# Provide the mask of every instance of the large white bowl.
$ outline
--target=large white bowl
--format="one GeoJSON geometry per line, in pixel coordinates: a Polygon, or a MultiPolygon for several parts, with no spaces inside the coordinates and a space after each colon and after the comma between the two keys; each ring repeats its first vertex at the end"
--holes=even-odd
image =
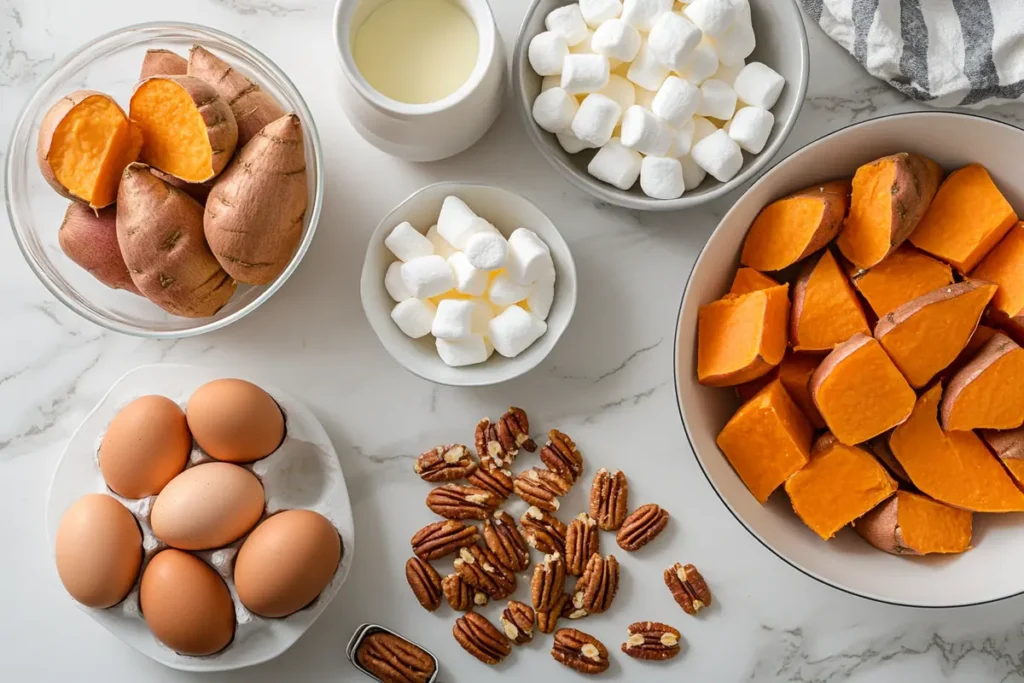
{"type": "Polygon", "coordinates": [[[716,436],[739,404],[732,391],[701,386],[696,379],[696,343],[698,307],[721,297],[728,289],[747,229],[761,208],[778,197],[824,180],[851,176],[859,165],[886,154],[905,151],[928,155],[948,171],[973,162],[983,163],[1010,203],[1019,211],[1024,211],[1024,182],[1020,161],[1024,156],[1024,131],[1009,125],[975,116],[942,112],[920,112],[885,117],[850,126],[815,141],[779,163],[745,193],[722,220],[698,258],[683,296],[676,339],[676,389],[684,426],[699,465],[724,504],[753,536],[791,566],[826,584],[856,595],[893,604],[924,607],[966,606],[1007,598],[1024,592],[1024,515],[975,514],[973,550],[958,556],[897,557],[873,549],[848,527],[826,544],[795,516],[784,493],[777,492],[763,508],[749,493],[715,443],[716,436]]]}

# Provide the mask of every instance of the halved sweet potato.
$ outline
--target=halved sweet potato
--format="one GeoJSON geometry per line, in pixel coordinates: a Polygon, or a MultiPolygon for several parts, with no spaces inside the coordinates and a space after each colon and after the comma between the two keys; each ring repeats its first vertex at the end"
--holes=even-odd
{"type": "Polygon", "coordinates": [[[940,412],[943,429],[960,431],[983,428],[1001,430],[1014,429],[1024,424],[1024,349],[1003,334],[995,334],[980,350],[974,359],[953,376],[943,395],[940,412]]]}
{"type": "Polygon", "coordinates": [[[824,540],[828,540],[843,527],[865,514],[896,491],[896,483],[877,460],[868,452],[860,447],[843,445],[831,433],[825,433],[814,445],[809,462],[785,481],[785,488],[794,510],[804,523],[824,540]]]}
{"type": "Polygon", "coordinates": [[[980,435],[1001,461],[1015,481],[1019,487],[1024,487],[1024,427],[1011,430],[994,430],[988,429],[980,430],[980,435]]]}
{"type": "Polygon", "coordinates": [[[938,420],[938,410],[943,388],[937,383],[919,397],[910,418],[896,428],[890,436],[889,443],[892,452],[920,491],[941,502],[976,512],[999,512],[1024,511],[1024,494],[1018,488],[997,459],[973,431],[943,431],[938,420]]]}
{"type": "Polygon", "coordinates": [[[972,336],[988,303],[996,291],[996,285],[978,280],[966,280],[933,291],[907,302],[881,319],[875,328],[874,335],[913,387],[920,388],[955,360],[972,336]]]}
{"type": "Polygon", "coordinates": [[[810,381],[814,372],[821,363],[822,357],[818,354],[798,353],[787,353],[778,367],[778,375],[784,387],[812,424],[817,429],[822,429],[826,426],[824,421],[813,402],[810,392],[810,381]]]}
{"type": "Polygon", "coordinates": [[[992,282],[998,285],[998,289],[992,300],[993,307],[1005,314],[1012,317],[1024,311],[1024,223],[1018,221],[1006,234],[1002,239],[971,272],[971,277],[992,282]]]}
{"type": "Polygon", "coordinates": [[[782,360],[787,344],[787,326],[789,314],[788,284],[754,291],[739,296],[727,295],[722,299],[701,307],[698,314],[698,381],[709,386],[730,386],[749,381],[767,373],[782,360]]]}
{"type": "Polygon", "coordinates": [[[853,179],[850,210],[837,241],[838,248],[847,259],[860,268],[870,268],[879,263],[914,232],[936,194],[943,175],[941,167],[932,160],[917,154],[901,153],[881,158],[858,168],[853,179]]]}
{"type": "Polygon", "coordinates": [[[838,346],[823,360],[811,377],[810,388],[813,400],[829,429],[842,444],[856,445],[882,433],[907,419],[913,409],[916,395],[877,341],[867,335],[858,333],[849,340],[838,346]]]}
{"type": "Polygon", "coordinates": [[[954,282],[953,274],[949,265],[935,259],[904,243],[877,265],[867,270],[854,269],[850,276],[855,287],[867,301],[876,315],[880,318],[912,299],[954,282]]]}
{"type": "Polygon", "coordinates": [[[729,294],[741,295],[754,291],[779,286],[779,283],[770,277],[752,268],[742,267],[737,270],[730,288],[729,294]]]}
{"type": "Polygon", "coordinates": [[[805,465],[809,458],[813,431],[809,423],[777,379],[766,387],[737,411],[718,435],[717,443],[743,482],[759,502],[765,503],[773,491],[791,475],[805,465]]]}
{"type": "Polygon", "coordinates": [[[909,241],[917,247],[949,263],[962,273],[969,273],[1004,236],[1018,220],[1016,213],[992,180],[985,168],[977,163],[952,172],[939,189],[931,206],[909,241]]]}
{"type": "Polygon", "coordinates": [[[790,336],[793,347],[798,351],[828,351],[857,333],[870,334],[870,328],[862,307],[848,279],[841,269],[831,251],[826,249],[816,260],[809,260],[794,285],[792,313],[790,320],[790,336]]]}
{"type": "Polygon", "coordinates": [[[868,543],[882,551],[898,555],[921,555],[935,553],[960,553],[969,549],[972,535],[972,512],[943,504],[923,495],[901,490],[855,522],[855,529],[868,543]]]}
{"type": "Polygon", "coordinates": [[[747,233],[741,256],[741,264],[763,271],[776,271],[787,267],[826,246],[838,233],[849,206],[850,180],[837,180],[804,189],[771,203],[760,212],[747,233]]]}

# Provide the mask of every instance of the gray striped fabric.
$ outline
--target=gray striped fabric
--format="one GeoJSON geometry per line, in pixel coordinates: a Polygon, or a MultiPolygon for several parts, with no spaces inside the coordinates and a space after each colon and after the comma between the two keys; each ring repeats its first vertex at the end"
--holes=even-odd
{"type": "Polygon", "coordinates": [[[848,51],[873,75],[910,97],[937,106],[962,106],[977,107],[1024,98],[1024,0],[801,0],[805,11],[833,39],[848,51]]]}

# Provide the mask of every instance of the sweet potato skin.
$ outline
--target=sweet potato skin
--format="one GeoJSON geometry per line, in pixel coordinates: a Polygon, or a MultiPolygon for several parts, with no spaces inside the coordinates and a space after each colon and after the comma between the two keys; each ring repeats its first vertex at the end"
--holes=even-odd
{"type": "Polygon", "coordinates": [[[214,183],[212,179],[201,183],[191,183],[180,179],[172,175],[151,167],[150,172],[165,182],[183,191],[204,206],[213,187],[214,183]]]}
{"type": "Polygon", "coordinates": [[[887,553],[898,555],[917,555],[921,554],[906,545],[898,521],[898,493],[884,501],[871,511],[856,521],[854,527],[857,533],[872,546],[887,553]]]}
{"type": "MultiPolygon", "coordinates": [[[[964,428],[951,422],[954,409],[963,392],[994,363],[1005,355],[1021,348],[1007,336],[997,333],[981,347],[976,356],[951,378],[943,394],[939,410],[940,422],[944,431],[964,428]]],[[[1015,429],[1023,424],[1019,422],[1015,424],[999,425],[988,424],[979,426],[986,427],[996,427],[1004,429],[1015,429]]],[[[1024,422],[1024,407],[1020,407],[1019,416],[1024,422]]]]}
{"type": "Polygon", "coordinates": [[[75,263],[86,270],[102,283],[113,289],[121,289],[137,294],[141,294],[132,280],[117,242],[116,211],[115,207],[108,207],[95,211],[78,202],[72,202],[68,207],[58,233],[59,244],[66,255],[75,263]]]}
{"type": "Polygon", "coordinates": [[[140,80],[159,75],[186,75],[188,62],[185,58],[172,51],[164,49],[150,49],[145,53],[140,72],[140,80]]]}

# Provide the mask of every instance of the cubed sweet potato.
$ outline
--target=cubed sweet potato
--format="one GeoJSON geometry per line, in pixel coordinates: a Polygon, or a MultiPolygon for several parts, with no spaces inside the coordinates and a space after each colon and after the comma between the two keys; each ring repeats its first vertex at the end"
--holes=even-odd
{"type": "Polygon", "coordinates": [[[752,268],[742,267],[737,270],[730,288],[729,294],[741,295],[754,291],[779,286],[779,283],[770,277],[752,268]]]}
{"type": "Polygon", "coordinates": [[[1010,430],[998,430],[984,429],[979,432],[982,438],[1001,461],[1017,483],[1018,487],[1024,487],[1024,427],[1010,430]]]}
{"type": "Polygon", "coordinates": [[[943,429],[960,431],[983,428],[1001,430],[1014,429],[1024,424],[1024,349],[1003,334],[995,334],[979,351],[976,356],[952,377],[944,393],[940,409],[940,416],[943,429]]]}
{"type": "Polygon", "coordinates": [[[825,424],[813,401],[810,392],[810,381],[813,374],[821,362],[823,356],[813,354],[796,352],[787,353],[778,367],[778,375],[784,387],[811,423],[817,429],[825,429],[825,424]]]}
{"type": "Polygon", "coordinates": [[[862,307],[848,279],[838,264],[831,251],[826,249],[818,258],[809,260],[794,285],[792,313],[790,320],[790,338],[795,351],[828,351],[857,333],[870,334],[870,328],[862,307]]]}
{"type": "Polygon", "coordinates": [[[781,285],[773,288],[758,290],[741,295],[727,295],[722,299],[701,307],[698,314],[698,381],[709,386],[730,386],[740,384],[764,375],[781,362],[787,345],[787,326],[789,315],[788,285],[781,285]]]}
{"type": "Polygon", "coordinates": [[[905,303],[917,297],[954,282],[954,278],[950,266],[904,243],[873,268],[865,270],[853,269],[850,275],[853,284],[871,307],[877,317],[881,318],[905,303]]]}
{"type": "Polygon", "coordinates": [[[898,555],[922,555],[936,553],[960,553],[969,549],[972,535],[972,512],[948,506],[923,495],[901,490],[855,522],[855,529],[868,543],[882,551],[898,555]]]}
{"type": "Polygon", "coordinates": [[[992,282],[999,286],[992,300],[992,306],[1007,316],[1015,316],[1024,311],[1024,222],[1017,222],[1000,241],[971,272],[971,278],[992,282]]]}

